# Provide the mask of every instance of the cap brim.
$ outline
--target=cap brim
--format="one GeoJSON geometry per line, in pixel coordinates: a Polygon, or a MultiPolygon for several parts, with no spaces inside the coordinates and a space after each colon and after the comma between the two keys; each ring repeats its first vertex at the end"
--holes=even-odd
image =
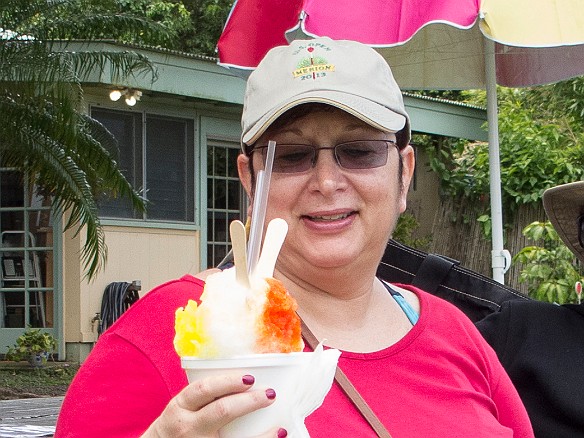
{"type": "Polygon", "coordinates": [[[562,240],[575,255],[584,263],[584,248],[579,244],[578,235],[578,219],[584,212],[584,181],[581,181],[553,187],[545,191],[543,195],[543,203],[547,216],[562,240]]]}
{"type": "Polygon", "coordinates": [[[301,104],[308,103],[324,103],[338,108],[360,119],[371,126],[382,131],[397,132],[403,129],[406,125],[407,120],[405,116],[394,111],[386,107],[359,96],[328,90],[313,90],[313,91],[298,95],[282,103],[268,112],[251,127],[242,137],[242,144],[252,144],[260,137],[273,122],[285,112],[290,109],[301,104]]]}

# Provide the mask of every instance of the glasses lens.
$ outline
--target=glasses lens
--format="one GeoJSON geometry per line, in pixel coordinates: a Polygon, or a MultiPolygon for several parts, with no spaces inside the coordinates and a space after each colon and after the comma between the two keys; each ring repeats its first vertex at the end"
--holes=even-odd
{"type": "Polygon", "coordinates": [[[278,144],[275,149],[274,159],[272,171],[278,173],[293,173],[304,172],[308,170],[312,167],[314,160],[316,151],[314,147],[309,145],[294,145],[278,144]]]}
{"type": "Polygon", "coordinates": [[[370,141],[356,141],[340,144],[335,147],[335,153],[340,166],[346,169],[369,169],[383,166],[387,163],[388,153],[388,142],[381,140],[374,140],[370,141]]]}

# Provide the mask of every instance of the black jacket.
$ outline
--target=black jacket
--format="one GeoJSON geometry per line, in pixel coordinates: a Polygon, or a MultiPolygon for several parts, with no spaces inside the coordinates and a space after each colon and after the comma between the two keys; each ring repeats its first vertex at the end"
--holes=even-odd
{"type": "Polygon", "coordinates": [[[504,303],[499,312],[491,314],[476,324],[483,335],[495,351],[517,389],[529,414],[537,438],[584,437],[584,305],[557,305],[535,301],[514,300],[504,303]]]}

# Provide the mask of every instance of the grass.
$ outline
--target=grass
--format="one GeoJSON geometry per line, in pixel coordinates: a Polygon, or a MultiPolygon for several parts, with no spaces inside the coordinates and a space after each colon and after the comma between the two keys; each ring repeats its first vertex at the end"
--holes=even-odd
{"type": "Polygon", "coordinates": [[[79,367],[78,364],[63,362],[53,362],[49,361],[45,367],[41,368],[33,368],[26,362],[18,362],[0,361],[0,400],[39,397],[60,396],[64,395],[71,381],[79,367]]]}

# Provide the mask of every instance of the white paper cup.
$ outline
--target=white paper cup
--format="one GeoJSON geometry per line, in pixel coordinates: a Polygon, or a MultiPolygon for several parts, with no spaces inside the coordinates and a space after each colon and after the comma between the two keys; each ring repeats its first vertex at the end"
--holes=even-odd
{"type": "Polygon", "coordinates": [[[241,417],[224,426],[219,433],[220,438],[244,438],[256,436],[276,426],[291,429],[294,422],[291,413],[296,411],[292,406],[296,401],[296,393],[306,367],[314,353],[309,352],[258,354],[222,359],[202,359],[190,357],[182,357],[181,363],[187,374],[189,382],[216,375],[231,373],[235,370],[243,375],[249,374],[255,377],[254,389],[262,389],[273,388],[276,393],[276,400],[272,405],[241,417]]]}

